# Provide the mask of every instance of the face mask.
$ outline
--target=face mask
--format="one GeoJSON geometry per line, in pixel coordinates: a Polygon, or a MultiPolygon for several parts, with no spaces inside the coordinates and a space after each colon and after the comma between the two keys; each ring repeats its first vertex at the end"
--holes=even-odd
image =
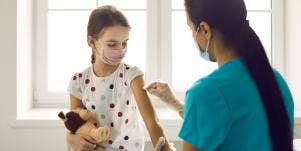
{"type": "Polygon", "coordinates": [[[98,54],[100,60],[101,60],[105,63],[111,65],[116,65],[120,63],[123,59],[124,58],[127,51],[127,48],[121,49],[107,49],[101,48],[100,51],[102,51],[102,55],[98,54]]]}
{"type": "Polygon", "coordinates": [[[199,45],[197,42],[197,35],[199,31],[200,28],[198,27],[194,37],[193,40],[194,38],[195,45],[197,48],[198,50],[199,48],[200,57],[207,61],[211,61],[210,58],[208,51],[209,46],[210,42],[210,41],[209,39],[206,46],[206,50],[203,50],[199,45]]]}

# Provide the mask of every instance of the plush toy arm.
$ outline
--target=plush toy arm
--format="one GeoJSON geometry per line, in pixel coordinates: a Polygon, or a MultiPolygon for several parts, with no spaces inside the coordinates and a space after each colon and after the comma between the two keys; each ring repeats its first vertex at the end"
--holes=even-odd
{"type": "Polygon", "coordinates": [[[75,108],[77,109],[72,109],[72,111],[79,114],[82,109],[83,108],[75,108]]]}
{"type": "Polygon", "coordinates": [[[73,110],[72,111],[79,114],[82,119],[86,121],[90,120],[97,119],[96,115],[85,108],[77,108],[73,110]]]}
{"type": "Polygon", "coordinates": [[[110,135],[110,129],[107,127],[102,127],[96,128],[92,123],[88,122],[87,123],[81,126],[76,132],[76,134],[82,134],[87,135],[92,137],[95,141],[100,142],[104,141],[108,139],[110,135]]]}

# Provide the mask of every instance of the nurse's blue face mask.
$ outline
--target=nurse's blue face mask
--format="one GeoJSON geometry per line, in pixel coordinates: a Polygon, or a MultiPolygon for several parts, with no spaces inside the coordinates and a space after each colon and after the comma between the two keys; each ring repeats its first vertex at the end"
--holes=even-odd
{"type": "Polygon", "coordinates": [[[208,40],[205,51],[203,48],[201,48],[197,41],[197,35],[200,29],[200,27],[198,27],[194,37],[193,40],[194,38],[195,45],[197,48],[198,50],[199,48],[200,57],[207,61],[211,61],[210,58],[208,51],[210,42],[210,40],[208,40]]]}

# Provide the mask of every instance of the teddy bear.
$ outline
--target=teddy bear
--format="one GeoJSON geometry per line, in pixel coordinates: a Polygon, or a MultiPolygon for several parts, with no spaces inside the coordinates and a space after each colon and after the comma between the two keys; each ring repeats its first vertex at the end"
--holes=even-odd
{"type": "Polygon", "coordinates": [[[109,138],[110,134],[110,129],[106,126],[102,127],[98,127],[97,124],[92,123],[91,121],[94,117],[95,120],[95,114],[94,114],[86,109],[81,108],[77,108],[77,109],[70,111],[69,112],[65,114],[61,111],[58,115],[64,122],[66,128],[73,134],[82,134],[87,135],[91,137],[97,142],[101,142],[105,141],[109,138]]]}

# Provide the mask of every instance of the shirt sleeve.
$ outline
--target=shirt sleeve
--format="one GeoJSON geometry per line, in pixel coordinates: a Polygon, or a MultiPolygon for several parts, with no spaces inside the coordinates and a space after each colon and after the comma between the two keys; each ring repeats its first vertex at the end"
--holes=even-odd
{"type": "Polygon", "coordinates": [[[78,77],[83,75],[79,75],[82,73],[80,73],[78,74],[73,75],[69,83],[68,90],[69,93],[74,96],[81,100],[82,98],[82,91],[80,87],[80,77],[78,77]]]}
{"type": "Polygon", "coordinates": [[[224,140],[232,124],[230,111],[224,99],[218,90],[212,83],[205,82],[201,82],[193,87],[186,93],[185,105],[184,110],[184,119],[182,127],[178,136],[195,147],[201,150],[206,151],[214,151],[224,140]]]}
{"type": "Polygon", "coordinates": [[[132,81],[134,79],[139,76],[144,75],[142,71],[137,67],[136,66],[132,67],[127,66],[126,69],[126,75],[127,73],[126,80],[128,84],[129,82],[129,85],[132,81]]]}

